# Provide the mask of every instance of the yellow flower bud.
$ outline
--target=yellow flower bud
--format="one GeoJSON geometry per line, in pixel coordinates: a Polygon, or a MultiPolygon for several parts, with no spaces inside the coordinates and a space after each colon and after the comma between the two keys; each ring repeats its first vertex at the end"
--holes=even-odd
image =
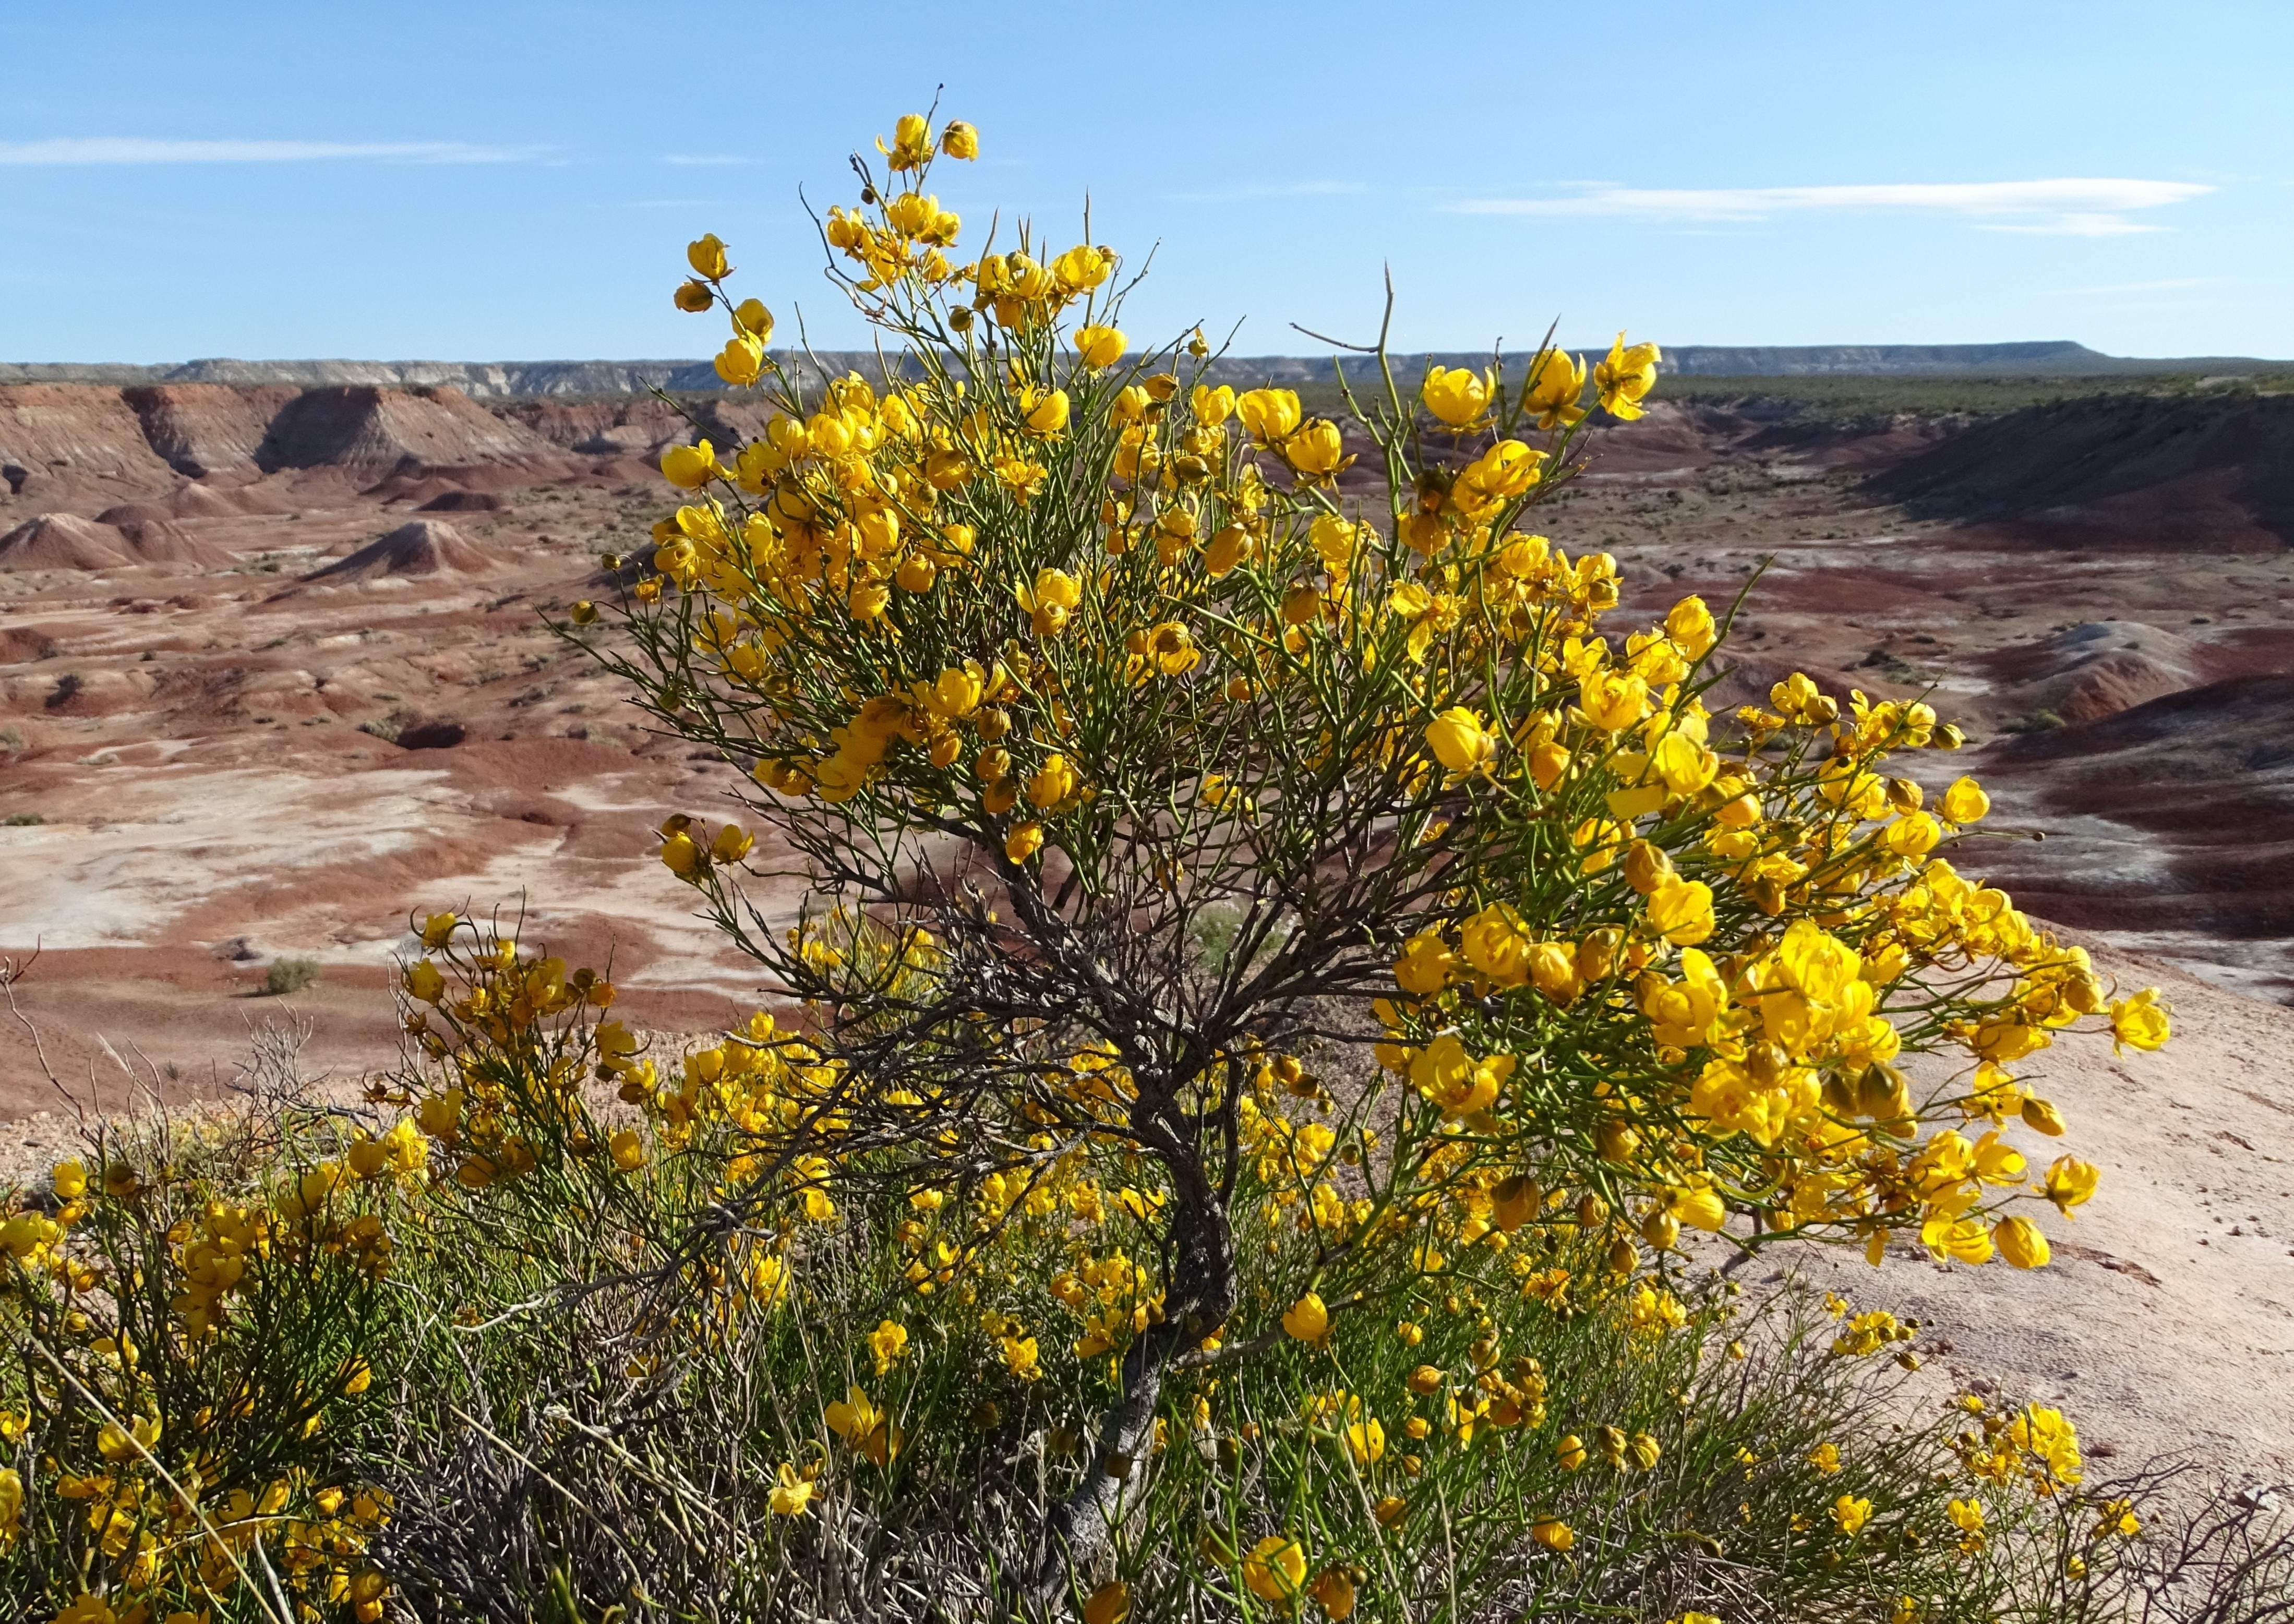
{"type": "Polygon", "coordinates": [[[2036,1096],[2024,1099],[2021,1110],[2021,1116],[2025,1124],[2038,1132],[2051,1136],[2061,1136],[2065,1131],[2066,1125],[2056,1107],[2050,1102],[2036,1096]]]}
{"type": "Polygon", "coordinates": [[[957,120],[949,123],[943,131],[940,142],[941,150],[948,157],[965,161],[976,160],[979,153],[979,134],[975,126],[966,121],[957,120]]]}
{"type": "Polygon", "coordinates": [[[2010,1216],[2003,1219],[1993,1227],[1992,1237],[2000,1255],[2013,1267],[2029,1270],[2044,1266],[2050,1261],[2051,1248],[2043,1232],[2027,1219],[2020,1216],[2010,1216]]]}
{"type": "Polygon", "coordinates": [[[727,257],[726,245],[713,233],[709,233],[687,245],[687,260],[696,275],[709,280],[719,280],[729,274],[731,268],[727,257]]]}
{"type": "Polygon", "coordinates": [[[1014,864],[1024,864],[1042,848],[1045,839],[1045,832],[1040,823],[1028,822],[1014,828],[1007,837],[1004,846],[1007,858],[1014,864]]]}

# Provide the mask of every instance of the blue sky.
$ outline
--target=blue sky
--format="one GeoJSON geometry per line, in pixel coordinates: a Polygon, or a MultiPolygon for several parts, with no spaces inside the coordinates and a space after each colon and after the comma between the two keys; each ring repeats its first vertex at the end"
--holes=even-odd
{"type": "Polygon", "coordinates": [[[833,347],[862,331],[818,275],[819,247],[799,201],[850,202],[844,157],[931,97],[984,131],[982,161],[934,175],[972,239],[997,207],[1072,241],[1088,194],[1095,239],[1156,264],[1126,323],[1136,336],[1242,320],[1241,353],[1313,350],[1289,323],[1356,338],[1373,331],[1389,264],[1402,347],[1528,346],[1558,319],[1564,341],[1590,345],[1621,328],[1669,343],[1954,342],[2069,337],[2121,354],[2294,353],[2294,4],[2251,4],[1801,3],[1222,4],[633,6],[626,4],[140,4],[0,0],[9,85],[0,106],[0,361],[173,361],[199,356],[514,359],[707,354],[721,335],[669,304],[687,238],[713,228],[733,246],[743,290],[833,347]]]}

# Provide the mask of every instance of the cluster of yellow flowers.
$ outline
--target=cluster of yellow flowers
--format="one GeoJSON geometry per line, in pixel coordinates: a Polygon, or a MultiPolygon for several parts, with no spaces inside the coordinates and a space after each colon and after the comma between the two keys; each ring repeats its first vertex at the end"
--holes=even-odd
{"type": "Polygon", "coordinates": [[[30,1477],[16,1466],[0,1467],[0,1553],[30,1537],[77,1553],[83,1589],[56,1617],[79,1624],[126,1624],[194,1617],[173,1604],[240,1594],[264,1561],[296,1596],[338,1604],[362,1624],[381,1619],[390,1587],[362,1555],[392,1511],[388,1496],[377,1490],[336,1487],[279,1461],[280,1442],[316,1435],[332,1405],[366,1392],[373,1376],[362,1357],[293,1381],[284,1392],[260,1363],[243,1368],[228,1343],[242,1315],[261,1321],[281,1311],[281,1295],[316,1280],[321,1296],[337,1299],[342,1281],[377,1279],[389,1269],[390,1241],[376,1211],[354,1212],[338,1187],[385,1173],[389,1151],[419,1141],[398,1134],[378,1162],[330,1163],[282,1176],[267,1202],[247,1206],[199,1193],[170,1166],[146,1173],[123,1152],[102,1161],[100,1178],[77,1159],[59,1163],[49,1175],[49,1212],[20,1206],[0,1226],[7,1254],[0,1307],[41,1334],[52,1367],[37,1373],[23,1407],[0,1410],[0,1446],[37,1436],[41,1445],[30,1477]],[[146,1284],[141,1258],[155,1256],[169,1319],[147,1324],[115,1288],[122,1278],[146,1284]],[[201,1378],[203,1366],[227,1378],[220,1390],[201,1378]]]}

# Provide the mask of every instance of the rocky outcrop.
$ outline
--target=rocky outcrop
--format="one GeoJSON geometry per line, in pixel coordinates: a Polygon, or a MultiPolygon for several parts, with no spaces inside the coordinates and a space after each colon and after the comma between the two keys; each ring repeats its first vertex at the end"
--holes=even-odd
{"type": "Polygon", "coordinates": [[[297,394],[293,389],[276,386],[250,389],[195,384],[128,388],[122,397],[135,413],[150,450],[183,475],[196,478],[216,475],[255,476],[259,471],[256,458],[272,419],[297,394]]]}
{"type": "Polygon", "coordinates": [[[77,504],[94,493],[108,493],[114,502],[126,496],[169,491],[176,482],[176,472],[147,443],[141,422],[117,390],[69,386],[32,385],[0,387],[0,475],[11,494],[77,504]]]}

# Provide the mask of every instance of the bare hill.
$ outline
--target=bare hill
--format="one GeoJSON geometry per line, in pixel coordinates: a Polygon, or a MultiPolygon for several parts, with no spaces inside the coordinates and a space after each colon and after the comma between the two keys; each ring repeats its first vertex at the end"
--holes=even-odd
{"type": "Polygon", "coordinates": [[[337,562],[304,578],[313,584],[338,585],[391,577],[490,573],[499,566],[493,558],[443,520],[414,519],[337,562]]]}
{"type": "Polygon", "coordinates": [[[2274,548],[2294,543],[2294,396],[2260,394],[2234,398],[2115,394],[2036,407],[1974,424],[1870,479],[1865,491],[1881,501],[1902,503],[1921,516],[1955,521],[2016,524],[2035,541],[2053,535],[2087,548],[2101,540],[2218,550],[2274,548]]]}
{"type": "Polygon", "coordinates": [[[98,571],[127,565],[134,561],[123,532],[116,527],[62,513],[37,516],[0,536],[0,568],[14,570],[57,569],[98,571]]]}

